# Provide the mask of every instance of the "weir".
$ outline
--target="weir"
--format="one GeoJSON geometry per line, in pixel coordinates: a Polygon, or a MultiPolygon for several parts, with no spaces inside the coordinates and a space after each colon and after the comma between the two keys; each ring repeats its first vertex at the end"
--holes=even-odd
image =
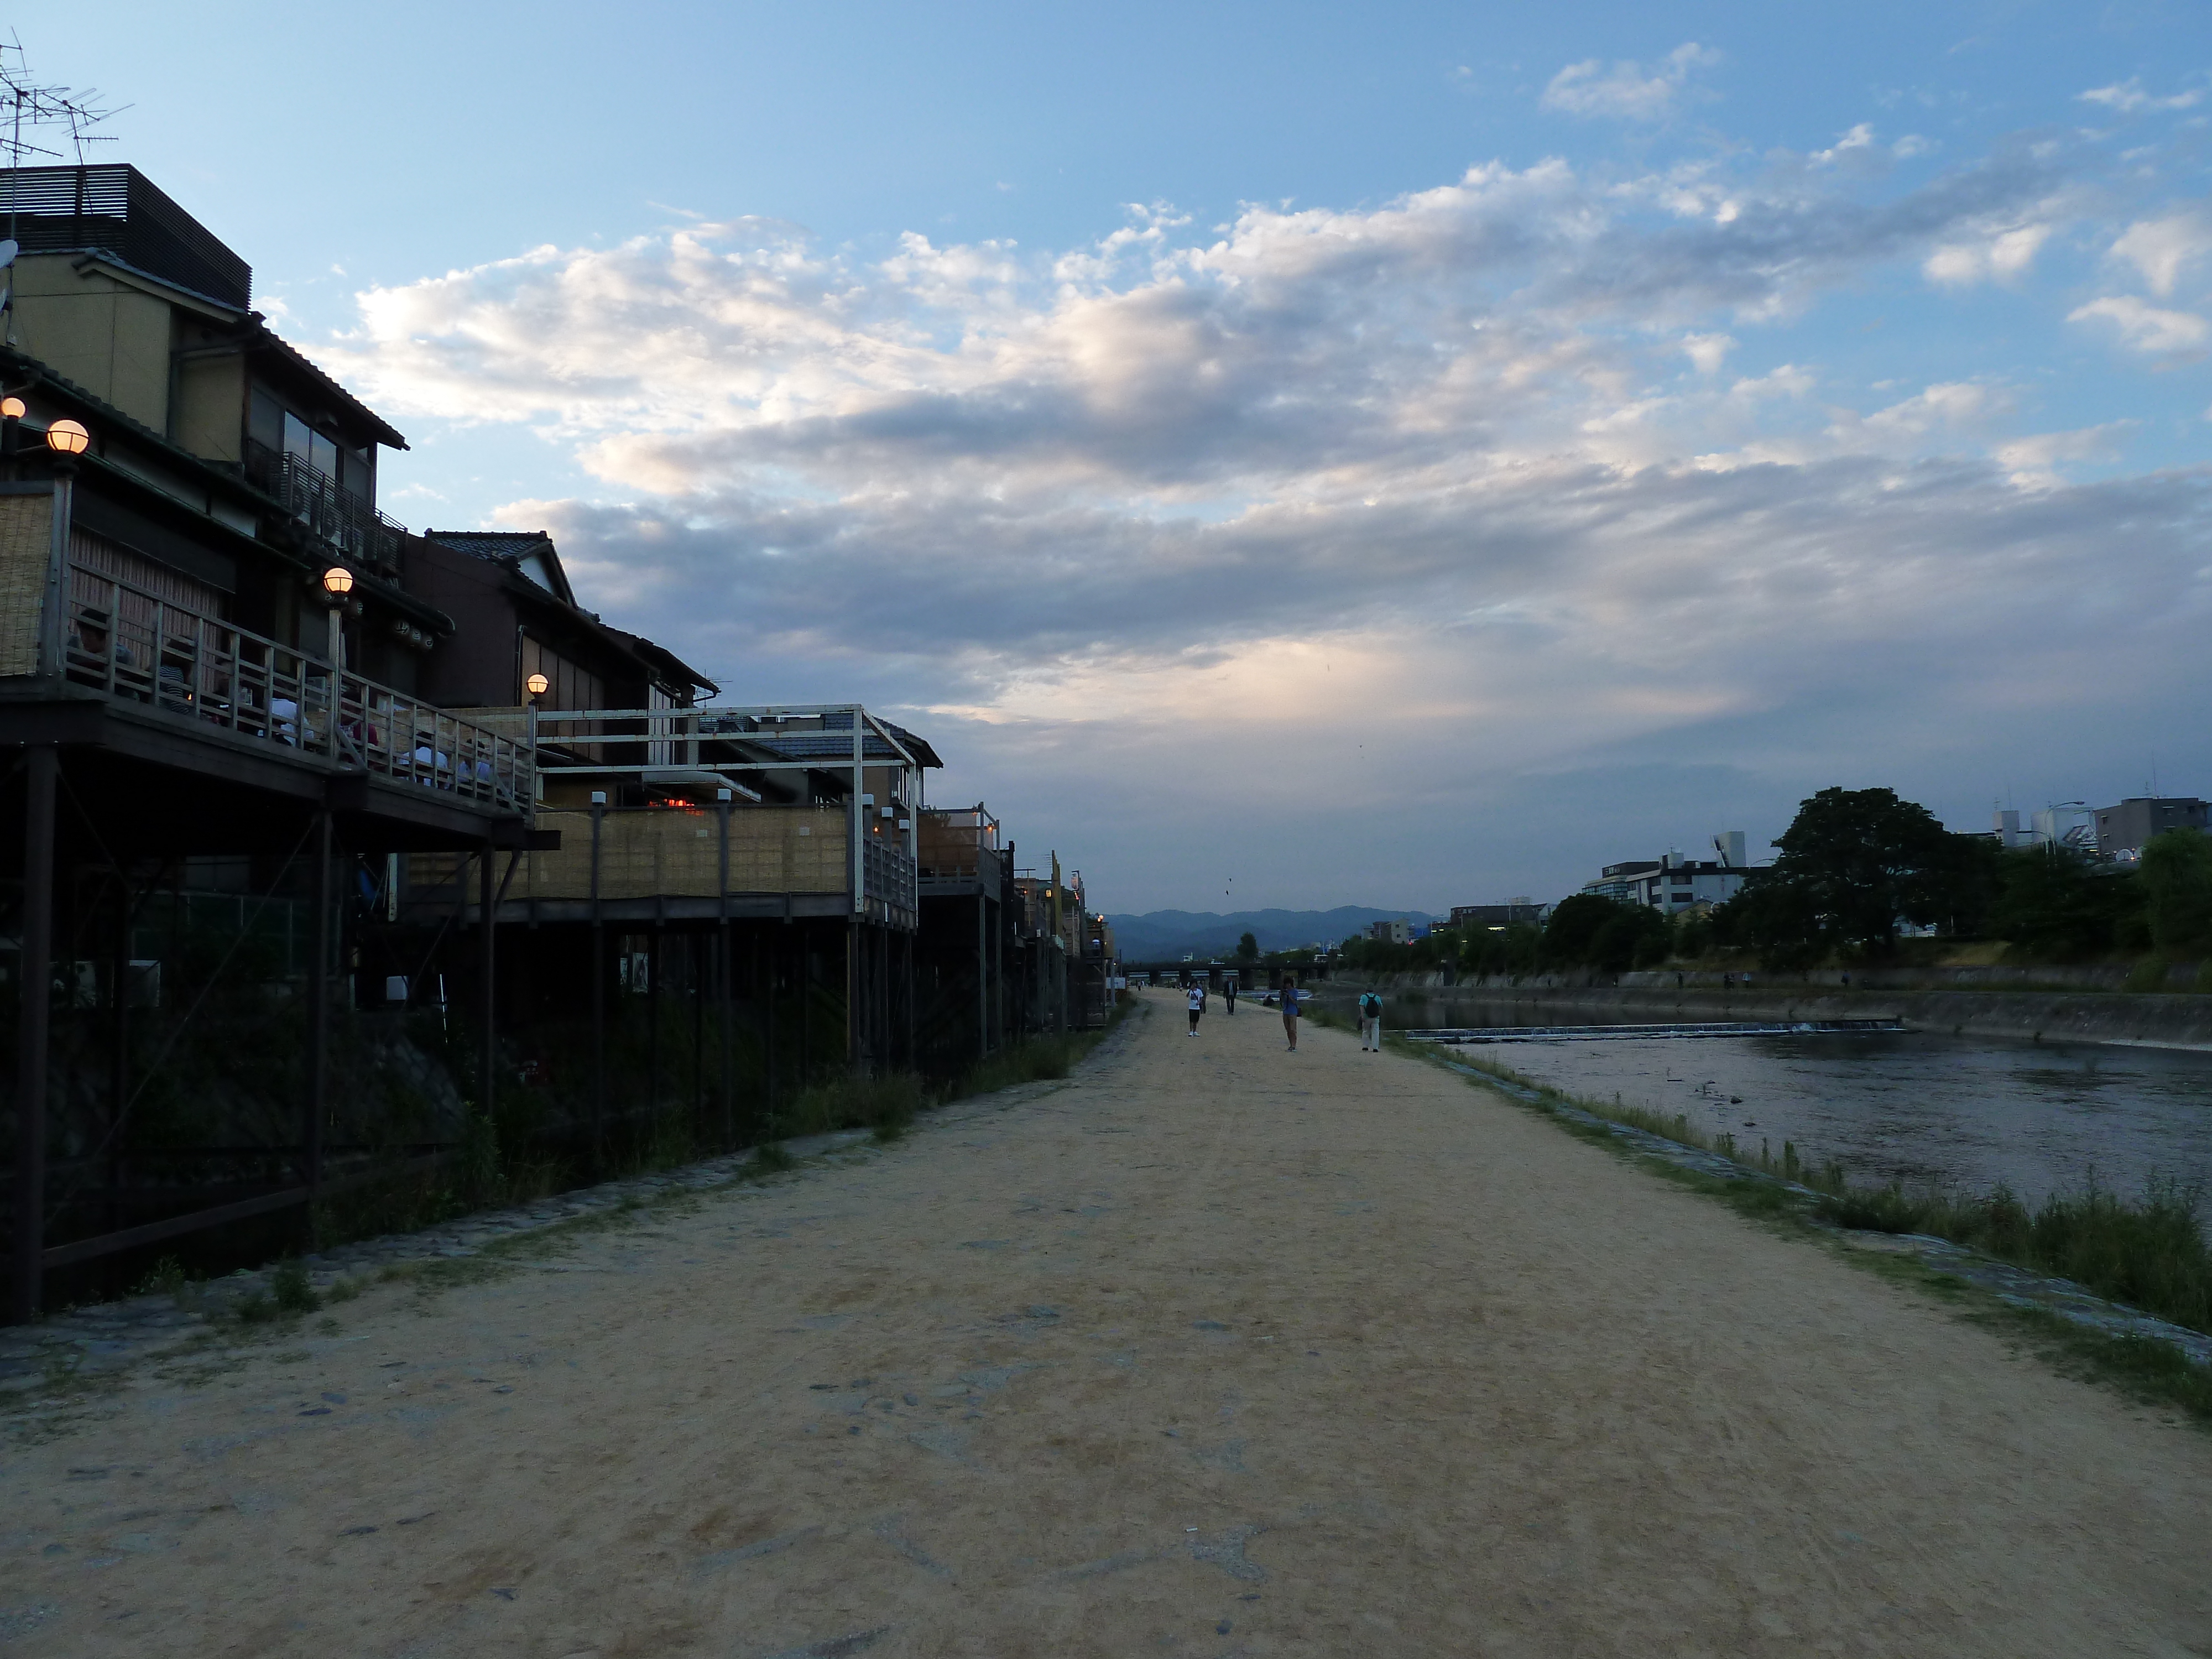
{"type": "Polygon", "coordinates": [[[1814,1021],[1756,1021],[1680,1022],[1654,1024],[1415,1029],[1400,1033],[1408,1040],[1451,1045],[1665,1038],[1699,1038],[1899,1032],[1906,1028],[1894,1018],[1814,1021]]]}

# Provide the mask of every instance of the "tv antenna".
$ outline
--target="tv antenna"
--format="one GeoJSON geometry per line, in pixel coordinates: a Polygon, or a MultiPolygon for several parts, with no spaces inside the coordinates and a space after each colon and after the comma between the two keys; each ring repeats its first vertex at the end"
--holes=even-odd
{"type": "Polygon", "coordinates": [[[33,76],[19,36],[11,28],[7,40],[0,42],[0,139],[9,171],[6,206],[7,234],[0,246],[0,338],[14,346],[11,269],[19,247],[17,219],[21,169],[32,160],[63,161],[68,159],[56,146],[67,142],[79,166],[85,164],[87,145],[113,141],[112,136],[91,131],[120,111],[104,106],[99,91],[40,82],[33,76]]]}

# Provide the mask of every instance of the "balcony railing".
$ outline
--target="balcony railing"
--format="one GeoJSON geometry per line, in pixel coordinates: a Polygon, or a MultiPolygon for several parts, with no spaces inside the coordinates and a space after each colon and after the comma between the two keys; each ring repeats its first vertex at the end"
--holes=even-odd
{"type": "Polygon", "coordinates": [[[879,901],[892,911],[910,914],[916,908],[916,866],[902,842],[878,836],[866,837],[863,846],[863,893],[865,897],[879,901]]]}
{"type": "Polygon", "coordinates": [[[72,562],[64,617],[63,670],[69,681],[186,716],[339,769],[441,791],[492,811],[527,812],[535,793],[533,757],[527,745],[354,674],[334,674],[328,663],[72,562]]]}
{"type": "Polygon", "coordinates": [[[289,514],[344,557],[390,570],[398,568],[405,528],[377,511],[362,497],[341,487],[335,479],[289,452],[279,452],[250,440],[246,446],[246,473],[249,481],[281,502],[289,514]]]}

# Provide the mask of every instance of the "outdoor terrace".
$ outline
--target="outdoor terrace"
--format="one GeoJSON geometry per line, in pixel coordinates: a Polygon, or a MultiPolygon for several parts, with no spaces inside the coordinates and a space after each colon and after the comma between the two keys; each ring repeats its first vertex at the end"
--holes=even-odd
{"type": "Polygon", "coordinates": [[[527,819],[537,792],[533,760],[527,743],[341,668],[312,652],[277,641],[99,568],[82,556],[50,560],[44,512],[34,526],[16,523],[25,507],[49,508],[50,497],[9,497],[10,521],[0,526],[0,687],[15,722],[30,739],[124,749],[140,758],[252,782],[291,774],[288,793],[318,793],[331,781],[356,781],[376,797],[356,794],[351,808],[406,818],[438,820],[449,831],[486,818],[527,819]]]}

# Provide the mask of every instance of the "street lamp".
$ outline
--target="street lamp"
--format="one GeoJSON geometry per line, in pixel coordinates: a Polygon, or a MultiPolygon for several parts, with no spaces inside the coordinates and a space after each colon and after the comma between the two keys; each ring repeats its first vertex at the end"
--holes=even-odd
{"type": "Polygon", "coordinates": [[[328,655],[334,673],[341,675],[344,672],[344,644],[343,632],[343,617],[347,598],[356,583],[353,573],[343,565],[334,565],[325,569],[321,577],[321,586],[329,599],[328,619],[328,655]]]}
{"type": "Polygon", "coordinates": [[[526,690],[532,697],[544,696],[550,690],[550,681],[544,672],[532,672],[525,682],[526,690]]]}
{"type": "Polygon", "coordinates": [[[52,456],[53,496],[50,516],[51,534],[45,592],[41,610],[40,641],[41,665],[46,672],[58,673],[63,666],[64,627],[62,614],[67,602],[70,525],[73,514],[73,488],[76,460],[89,446],[89,432],[81,422],[65,418],[52,422],[45,437],[52,456]]]}

